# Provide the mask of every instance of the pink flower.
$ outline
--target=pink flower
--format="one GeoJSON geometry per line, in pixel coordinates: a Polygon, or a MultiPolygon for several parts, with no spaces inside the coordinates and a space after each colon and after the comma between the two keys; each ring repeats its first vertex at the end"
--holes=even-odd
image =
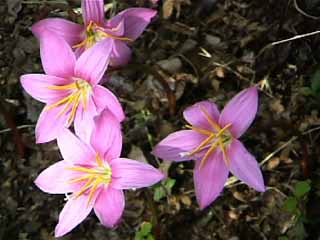
{"type": "Polygon", "coordinates": [[[24,89],[34,98],[46,104],[46,106],[40,115],[36,128],[36,139],[37,143],[42,143],[50,141],[56,138],[58,133],[62,128],[71,126],[73,120],[76,133],[81,136],[85,137],[93,126],[93,117],[100,113],[106,106],[117,118],[121,122],[124,118],[124,114],[121,105],[115,96],[107,89],[99,85],[99,82],[103,76],[107,68],[111,51],[110,40],[100,42],[93,47],[84,52],[77,60],[70,46],[62,39],[58,36],[47,31],[42,33],[40,45],[41,58],[43,67],[46,74],[28,74],[21,76],[21,83],[24,89]]]}
{"type": "Polygon", "coordinates": [[[58,162],[43,171],[34,182],[42,191],[53,194],[72,194],[67,195],[68,200],[60,214],[58,223],[55,230],[55,236],[59,237],[69,232],[85,219],[93,208],[100,221],[104,226],[112,228],[119,222],[125,206],[125,201],[123,190],[150,186],[165,178],[162,173],[150,165],[133,160],[119,157],[122,149],[122,137],[119,121],[106,109],[100,115],[95,118],[95,126],[92,133],[90,144],[87,144],[72,134],[69,130],[65,129],[61,131],[57,139],[58,145],[64,160],[58,162]]]}
{"type": "Polygon", "coordinates": [[[85,26],[80,25],[63,19],[55,18],[41,20],[32,27],[33,32],[40,40],[44,29],[45,30],[49,30],[65,39],[76,50],[78,56],[83,50],[91,47],[96,43],[102,41],[111,40],[112,47],[111,62],[111,66],[117,66],[127,64],[131,56],[131,51],[127,44],[132,42],[140,36],[157,12],[155,10],[144,8],[130,8],[121,12],[113,18],[107,21],[104,18],[104,0],[82,0],[83,17],[85,26]]]}
{"type": "Polygon", "coordinates": [[[183,161],[194,159],[196,160],[194,175],[195,188],[197,199],[201,209],[205,208],[215,200],[223,189],[228,177],[229,171],[241,180],[258,191],[262,192],[266,191],[261,171],[255,157],[250,154],[238,139],[247,129],[251,124],[255,117],[257,111],[258,101],[258,93],[256,87],[251,87],[242,91],[229,102],[220,114],[216,105],[209,101],[198,102],[184,111],[184,117],[190,125],[186,126],[191,130],[182,130],[171,134],[159,143],[155,148],[153,152],[154,155],[164,160],[183,161]]]}

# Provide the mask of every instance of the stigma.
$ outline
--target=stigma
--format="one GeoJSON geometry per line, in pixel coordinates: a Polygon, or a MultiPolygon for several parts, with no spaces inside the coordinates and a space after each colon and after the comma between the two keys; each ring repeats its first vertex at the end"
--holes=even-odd
{"type": "MultiPolygon", "coordinates": [[[[220,149],[223,155],[223,159],[228,167],[230,166],[230,161],[227,155],[226,150],[227,146],[231,143],[233,138],[231,133],[229,131],[231,124],[227,124],[226,126],[222,127],[217,123],[215,121],[208,113],[205,108],[201,107],[200,108],[209,124],[212,128],[212,130],[205,129],[189,125],[186,125],[186,127],[201,134],[207,137],[192,151],[187,154],[189,156],[193,156],[200,152],[205,151],[205,153],[201,160],[200,167],[201,168],[203,167],[210,156],[212,154],[216,151],[220,149]]],[[[187,153],[183,153],[184,156],[187,153]]]]}
{"type": "Polygon", "coordinates": [[[116,32],[118,32],[120,28],[122,23],[119,23],[117,27],[108,29],[107,30],[109,30],[108,33],[105,28],[100,26],[92,21],[90,21],[90,22],[86,28],[85,34],[86,36],[84,40],[78,44],[74,45],[73,48],[83,48],[87,49],[90,48],[96,43],[102,40],[107,38],[111,38],[115,40],[119,40],[129,42],[134,41],[130,38],[118,36],[117,37],[116,32]]]}
{"type": "Polygon", "coordinates": [[[91,202],[97,190],[101,186],[107,186],[111,183],[112,177],[112,170],[107,162],[102,161],[101,157],[97,153],[96,158],[96,166],[92,167],[83,166],[66,168],[68,170],[80,173],[80,177],[74,178],[67,183],[71,184],[78,183],[83,183],[83,185],[79,191],[76,192],[71,196],[77,198],[85,194],[89,194],[88,201],[88,206],[91,202]]]}
{"type": "Polygon", "coordinates": [[[62,99],[46,107],[45,110],[48,110],[64,105],[64,106],[60,112],[58,113],[58,117],[59,117],[65,114],[69,113],[68,121],[68,125],[69,125],[73,122],[78,108],[81,102],[82,102],[84,110],[86,111],[87,110],[89,97],[92,91],[92,88],[90,84],[85,80],[78,78],[73,78],[74,82],[70,84],[58,86],[49,86],[48,88],[51,90],[55,90],[59,91],[66,90],[70,90],[70,94],[62,99]]]}

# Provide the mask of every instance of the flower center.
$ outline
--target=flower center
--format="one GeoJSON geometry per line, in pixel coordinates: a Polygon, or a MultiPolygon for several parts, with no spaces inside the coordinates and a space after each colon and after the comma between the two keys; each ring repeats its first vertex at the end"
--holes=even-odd
{"type": "Polygon", "coordinates": [[[48,88],[52,90],[62,91],[69,90],[72,92],[66,97],[46,107],[45,109],[48,110],[52,109],[59,106],[64,105],[64,108],[58,113],[58,117],[68,112],[70,112],[70,114],[68,120],[68,124],[72,123],[75,117],[76,113],[76,111],[82,99],[82,101],[84,110],[86,110],[90,93],[92,92],[92,88],[90,84],[86,81],[82,79],[78,78],[73,78],[74,82],[70,84],[59,86],[49,86],[48,88]]]}
{"type": "MultiPolygon", "coordinates": [[[[117,40],[132,42],[133,40],[129,38],[117,36],[111,33],[106,32],[104,28],[95,23],[91,21],[86,28],[86,37],[83,41],[78,44],[74,45],[73,48],[80,48],[84,47],[86,49],[90,48],[96,43],[106,38],[111,38],[117,40]]],[[[112,32],[117,32],[121,26],[121,22],[117,27],[109,29],[112,32]]]]}
{"type": "Polygon", "coordinates": [[[85,183],[79,191],[75,193],[75,197],[77,198],[82,195],[89,191],[88,205],[89,204],[90,204],[99,186],[104,185],[108,186],[110,183],[112,179],[112,170],[108,163],[102,161],[101,157],[97,154],[96,159],[97,166],[93,167],[82,167],[84,166],[67,168],[67,170],[76,171],[74,172],[82,173],[82,176],[76,178],[69,181],[69,184],[78,183],[85,183]]]}
{"type": "Polygon", "coordinates": [[[203,150],[208,149],[205,154],[201,161],[200,166],[200,168],[202,168],[208,159],[211,154],[219,148],[220,148],[223,154],[223,157],[228,167],[230,165],[230,161],[226,153],[226,147],[231,143],[233,138],[231,134],[228,129],[231,127],[231,124],[227,124],[225,127],[221,128],[208,113],[205,108],[201,107],[200,108],[206,118],[208,122],[216,131],[217,132],[210,131],[206,129],[201,128],[188,125],[186,125],[186,127],[199,133],[207,136],[207,138],[201,142],[197,148],[196,148],[191,152],[187,153],[188,156],[193,156],[203,150]]]}

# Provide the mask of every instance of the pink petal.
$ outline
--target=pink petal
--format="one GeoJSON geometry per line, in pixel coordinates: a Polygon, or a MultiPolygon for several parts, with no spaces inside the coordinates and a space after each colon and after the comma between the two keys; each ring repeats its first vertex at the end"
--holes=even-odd
{"type": "Polygon", "coordinates": [[[201,209],[205,208],[213,202],[220,194],[223,189],[228,177],[229,172],[223,159],[221,151],[217,151],[208,158],[206,164],[200,168],[200,160],[196,161],[194,173],[194,180],[196,196],[201,209]]]}
{"type": "Polygon", "coordinates": [[[145,8],[130,8],[128,9],[123,11],[116,16],[110,20],[108,24],[112,26],[116,26],[122,21],[126,22],[125,23],[125,37],[127,37],[133,40],[134,40],[139,37],[148,25],[153,17],[157,14],[157,11],[151,9],[145,8]]]}
{"type": "Polygon", "coordinates": [[[205,114],[206,113],[216,122],[214,123],[218,123],[220,113],[217,107],[213,102],[209,101],[201,101],[185,109],[183,113],[185,120],[193,126],[209,130],[214,130],[214,128],[210,124],[205,114]]]}
{"type": "Polygon", "coordinates": [[[264,181],[259,165],[254,156],[249,153],[240,141],[234,139],[228,150],[228,155],[230,159],[231,164],[230,165],[230,172],[238,178],[256,190],[260,192],[264,192],[265,188],[264,181]]]}
{"type": "Polygon", "coordinates": [[[62,129],[59,133],[57,139],[57,143],[61,153],[62,157],[71,164],[91,165],[90,164],[90,163],[94,163],[95,161],[96,154],[88,145],[83,142],[73,134],[70,130],[66,129],[62,129]]]}
{"type": "Polygon", "coordinates": [[[43,33],[48,30],[59,36],[65,40],[70,46],[80,43],[82,39],[82,35],[84,31],[85,30],[83,26],[61,18],[49,18],[40,21],[33,25],[31,29],[34,35],[39,39],[41,39],[43,33]]]}
{"type": "Polygon", "coordinates": [[[32,96],[34,98],[41,102],[46,103],[50,102],[51,103],[56,102],[64,98],[70,94],[69,90],[61,91],[50,90],[48,87],[50,86],[57,85],[65,85],[69,83],[70,83],[70,81],[63,78],[41,74],[25,74],[27,75],[22,75],[20,79],[21,81],[22,86],[26,92],[32,96]]]}
{"type": "Polygon", "coordinates": [[[152,166],[148,164],[142,163],[134,160],[123,158],[118,158],[111,161],[112,175],[112,187],[119,189],[129,189],[147,187],[152,185],[162,180],[164,176],[161,172],[152,166]]]}
{"type": "Polygon", "coordinates": [[[92,47],[86,50],[77,60],[75,68],[75,76],[83,79],[89,82],[93,85],[98,84],[105,72],[108,66],[109,62],[110,55],[112,50],[112,39],[108,38],[97,43],[92,47]]]}
{"type": "Polygon", "coordinates": [[[195,159],[195,156],[189,156],[188,154],[197,148],[200,144],[207,137],[192,130],[182,130],[173,133],[168,136],[156,145],[152,153],[156,156],[164,160],[173,161],[184,161],[188,160],[195,159]]]}
{"type": "Polygon", "coordinates": [[[68,183],[74,176],[71,171],[67,170],[71,165],[66,161],[59,161],[46,169],[39,174],[34,183],[43,191],[52,194],[63,194],[71,192],[75,191],[71,184],[68,183]]]}
{"type": "Polygon", "coordinates": [[[131,49],[127,46],[125,42],[117,40],[115,40],[114,43],[111,61],[110,60],[110,65],[114,67],[128,64],[129,61],[131,57],[131,49]]]}
{"type": "Polygon", "coordinates": [[[122,190],[113,189],[113,188],[109,186],[109,187],[105,188],[100,192],[99,196],[96,200],[94,208],[95,213],[98,218],[103,225],[107,227],[111,228],[115,227],[121,218],[125,205],[125,200],[124,195],[122,190]]]}
{"type": "Polygon", "coordinates": [[[40,51],[41,59],[44,70],[46,74],[63,78],[68,78],[73,76],[76,59],[74,54],[71,48],[65,40],[57,35],[49,31],[44,31],[40,39],[40,51]]]}
{"type": "Polygon", "coordinates": [[[219,122],[222,127],[228,124],[232,123],[230,130],[234,137],[238,138],[246,131],[253,121],[256,115],[258,106],[258,92],[256,87],[252,87],[242,91],[235,96],[225,107],[221,113],[219,122]]]}
{"type": "Polygon", "coordinates": [[[106,108],[101,114],[94,119],[94,125],[92,134],[91,139],[91,144],[94,148],[104,159],[109,160],[119,157],[121,153],[122,147],[122,138],[121,127],[119,122],[113,114],[106,108]]]}
{"type": "Polygon", "coordinates": [[[118,120],[120,122],[124,121],[125,116],[121,104],[116,96],[109,90],[108,89],[98,85],[96,85],[93,90],[93,98],[98,112],[100,112],[107,108],[111,111],[118,120]]]}
{"type": "Polygon", "coordinates": [[[89,144],[94,125],[94,117],[98,115],[98,114],[95,103],[93,101],[92,97],[89,97],[86,110],[84,110],[83,105],[82,103],[78,108],[74,121],[74,129],[77,136],[83,141],[89,144]]]}
{"type": "Polygon", "coordinates": [[[43,109],[43,110],[40,115],[37,123],[35,131],[36,137],[36,143],[43,143],[51,141],[57,138],[59,131],[65,127],[68,127],[67,118],[68,120],[68,115],[64,114],[60,116],[58,116],[59,112],[63,110],[63,105],[49,110],[43,109]]]}
{"type": "Polygon", "coordinates": [[[99,25],[102,25],[104,21],[104,1],[102,0],[82,0],[82,4],[83,18],[86,25],[88,25],[91,21],[99,25]]]}
{"type": "Polygon", "coordinates": [[[66,234],[76,227],[79,224],[89,215],[93,207],[93,204],[95,200],[90,204],[88,204],[88,195],[82,195],[77,198],[72,196],[70,198],[65,205],[61,212],[59,216],[59,221],[55,229],[55,237],[60,237],[66,234]]]}

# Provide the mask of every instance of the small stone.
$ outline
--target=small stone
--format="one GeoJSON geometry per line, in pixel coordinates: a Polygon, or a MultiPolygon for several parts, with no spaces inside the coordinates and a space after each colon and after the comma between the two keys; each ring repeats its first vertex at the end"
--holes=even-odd
{"type": "Polygon", "coordinates": [[[170,59],[162,60],[157,63],[161,68],[169,73],[173,74],[177,73],[181,70],[182,66],[182,61],[178,58],[172,58],[170,59]]]}

